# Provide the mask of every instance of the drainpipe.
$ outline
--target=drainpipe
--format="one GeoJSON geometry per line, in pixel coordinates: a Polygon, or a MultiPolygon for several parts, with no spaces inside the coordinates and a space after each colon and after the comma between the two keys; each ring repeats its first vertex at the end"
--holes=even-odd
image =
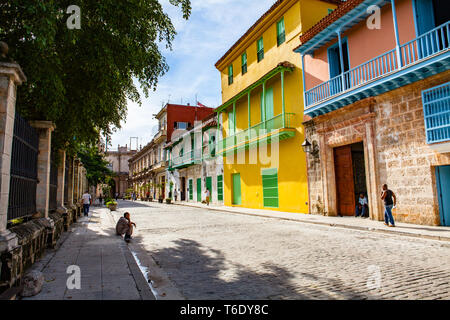
{"type": "Polygon", "coordinates": [[[398,69],[402,68],[403,64],[401,55],[400,46],[399,33],[398,28],[398,24],[395,5],[395,0],[391,0],[391,4],[393,19],[394,29],[395,33],[396,47],[397,60],[398,64],[398,69]]]}
{"type": "Polygon", "coordinates": [[[263,90],[262,107],[262,112],[263,124],[263,128],[266,129],[266,117],[265,100],[266,87],[266,83],[264,80],[263,85],[263,90]]]}
{"type": "Polygon", "coordinates": [[[251,129],[250,131],[251,125],[251,89],[248,93],[248,129],[249,139],[251,139],[251,129]]]}

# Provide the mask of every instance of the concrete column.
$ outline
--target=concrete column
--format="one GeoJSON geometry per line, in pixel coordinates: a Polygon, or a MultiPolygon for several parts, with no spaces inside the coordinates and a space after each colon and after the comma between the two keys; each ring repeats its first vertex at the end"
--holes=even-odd
{"type": "Polygon", "coordinates": [[[64,196],[65,196],[64,190],[65,185],[65,181],[66,159],[66,154],[65,150],[60,150],[59,153],[59,157],[58,174],[57,195],[57,207],[58,211],[61,211],[61,213],[65,213],[67,211],[64,205],[65,200],[64,196]]]}
{"type": "Polygon", "coordinates": [[[55,128],[54,124],[50,121],[31,121],[30,125],[35,128],[38,133],[39,137],[38,171],[38,182],[36,192],[36,210],[41,213],[43,217],[48,218],[49,208],[49,194],[51,158],[51,138],[52,132],[55,128]]]}
{"type": "MultiPolygon", "coordinates": [[[[20,66],[14,63],[0,62],[0,252],[8,251],[17,246],[17,238],[15,234],[6,229],[7,223],[7,215],[9,198],[10,176],[11,157],[13,136],[15,113],[16,91],[16,87],[26,80],[20,66]]],[[[4,43],[0,43],[2,51],[0,54],[0,60],[7,55],[4,43]]]]}

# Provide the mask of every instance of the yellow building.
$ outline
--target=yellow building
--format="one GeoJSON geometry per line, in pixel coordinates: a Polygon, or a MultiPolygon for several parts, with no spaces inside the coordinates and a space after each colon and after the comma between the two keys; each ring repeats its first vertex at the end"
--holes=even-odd
{"type": "Polygon", "coordinates": [[[301,146],[304,140],[303,117],[303,92],[301,62],[297,54],[293,50],[300,44],[299,36],[335,8],[340,1],[332,0],[278,0],[231,48],[216,64],[216,68],[221,72],[222,94],[223,104],[215,110],[219,115],[224,139],[218,143],[218,152],[224,156],[224,205],[252,208],[308,213],[308,189],[306,169],[306,158],[301,146]]]}

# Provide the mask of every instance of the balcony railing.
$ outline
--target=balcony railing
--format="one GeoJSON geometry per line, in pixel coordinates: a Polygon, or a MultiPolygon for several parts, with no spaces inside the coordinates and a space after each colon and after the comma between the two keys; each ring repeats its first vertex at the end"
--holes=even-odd
{"type": "Polygon", "coordinates": [[[283,115],[281,114],[274,117],[266,121],[257,124],[245,130],[236,133],[225,138],[218,143],[218,153],[223,152],[224,150],[234,146],[247,143],[253,139],[265,136],[272,131],[287,128],[291,128],[291,118],[295,115],[292,113],[285,113],[284,122],[283,121],[283,115]]]}
{"type": "Polygon", "coordinates": [[[338,94],[355,88],[394,72],[411,65],[449,48],[450,36],[449,28],[450,22],[448,22],[424,34],[419,37],[400,46],[400,55],[402,62],[401,66],[397,58],[396,49],[391,50],[360,65],[305,92],[305,101],[306,107],[319,103],[338,94]]]}
{"type": "Polygon", "coordinates": [[[188,151],[185,151],[182,156],[177,157],[173,157],[169,162],[169,168],[173,169],[178,168],[185,166],[191,165],[202,161],[202,150],[203,149],[199,148],[197,149],[192,150],[188,151]]]}

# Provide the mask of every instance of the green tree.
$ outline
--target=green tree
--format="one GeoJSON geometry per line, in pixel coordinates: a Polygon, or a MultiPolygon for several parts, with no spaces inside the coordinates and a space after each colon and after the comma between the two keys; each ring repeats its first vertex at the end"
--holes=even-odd
{"type": "MultiPolygon", "coordinates": [[[[159,79],[169,68],[158,47],[159,42],[170,48],[176,32],[174,26],[158,0],[129,0],[125,1],[109,0],[79,0],[75,3],[81,8],[81,29],[68,30],[66,22],[70,15],[66,13],[67,8],[74,3],[70,0],[50,0],[46,1],[24,0],[0,1],[0,40],[5,41],[10,47],[10,57],[19,63],[29,80],[17,90],[17,110],[28,119],[52,120],[55,124],[54,141],[57,147],[75,146],[84,143],[96,143],[99,134],[110,135],[126,117],[128,99],[141,104],[141,99],[137,86],[141,88],[145,95],[156,88],[159,79]]],[[[168,0],[172,5],[181,6],[183,17],[188,20],[191,10],[190,0],[168,0]]]]}
{"type": "Polygon", "coordinates": [[[80,147],[77,152],[78,157],[86,169],[86,175],[89,185],[96,186],[100,183],[104,183],[109,184],[111,179],[115,174],[107,167],[108,163],[104,158],[104,156],[100,153],[96,147],[80,147]]]}

